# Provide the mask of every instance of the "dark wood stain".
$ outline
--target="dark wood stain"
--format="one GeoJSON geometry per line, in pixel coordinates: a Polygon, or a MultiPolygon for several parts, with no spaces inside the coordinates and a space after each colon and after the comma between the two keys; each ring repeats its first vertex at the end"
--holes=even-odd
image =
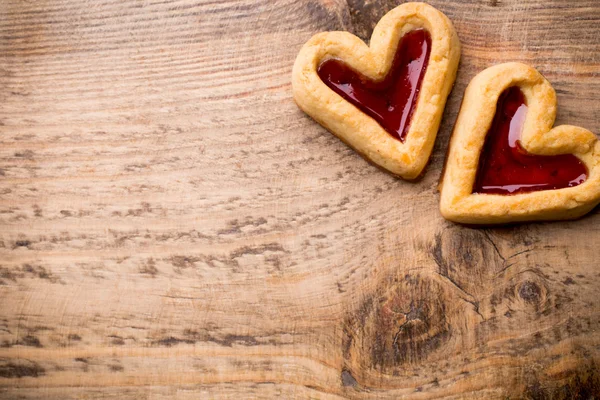
{"type": "Polygon", "coordinates": [[[22,345],[25,346],[36,347],[40,348],[43,347],[40,341],[36,336],[31,335],[27,335],[17,341],[16,344],[22,345]]]}
{"type": "Polygon", "coordinates": [[[5,378],[15,378],[32,377],[36,378],[45,375],[45,369],[35,362],[18,363],[9,362],[5,364],[0,364],[0,377],[5,378]]]}

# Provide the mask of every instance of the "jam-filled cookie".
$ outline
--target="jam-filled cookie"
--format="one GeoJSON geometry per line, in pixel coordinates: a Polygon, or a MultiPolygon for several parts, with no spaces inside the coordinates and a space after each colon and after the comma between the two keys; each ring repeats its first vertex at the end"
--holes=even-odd
{"type": "Polygon", "coordinates": [[[534,68],[520,63],[507,63],[491,67],[478,74],[468,85],[451,140],[441,187],[441,213],[447,219],[461,223],[486,224],[539,220],[552,220],[576,218],[588,212],[600,202],[600,143],[593,133],[580,127],[562,125],[553,128],[556,112],[556,95],[550,83],[534,68]]]}
{"type": "Polygon", "coordinates": [[[389,171],[406,179],[415,179],[427,164],[435,139],[448,95],[454,82],[460,55],[460,43],[451,22],[444,14],[424,3],[406,3],[393,9],[382,18],[374,29],[369,47],[357,37],[347,32],[327,32],[316,34],[302,47],[294,65],[292,79],[294,98],[301,109],[367,159],[389,171]]]}

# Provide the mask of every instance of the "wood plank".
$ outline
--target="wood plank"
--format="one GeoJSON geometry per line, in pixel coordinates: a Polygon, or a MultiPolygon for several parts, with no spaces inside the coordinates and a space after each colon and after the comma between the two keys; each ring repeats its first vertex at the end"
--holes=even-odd
{"type": "Polygon", "coordinates": [[[600,271],[598,267],[599,210],[578,221],[473,229],[446,222],[439,216],[437,187],[451,130],[467,83],[480,70],[499,61],[524,61],[537,67],[555,87],[559,101],[558,123],[576,124],[600,133],[600,6],[596,0],[502,0],[430,1],[453,20],[464,47],[461,67],[426,175],[417,183],[404,182],[371,166],[296,108],[291,97],[290,74],[297,51],[316,31],[349,30],[366,40],[375,24],[397,1],[280,0],[42,1],[3,0],[0,9],[0,398],[298,398],[515,398],[556,399],[600,397],[600,271]]]}

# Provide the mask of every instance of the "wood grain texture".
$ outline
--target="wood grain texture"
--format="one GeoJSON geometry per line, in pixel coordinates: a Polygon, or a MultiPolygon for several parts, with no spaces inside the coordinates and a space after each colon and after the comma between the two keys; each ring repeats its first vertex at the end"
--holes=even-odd
{"type": "Polygon", "coordinates": [[[394,1],[282,0],[97,0],[0,0],[0,398],[53,399],[274,398],[299,399],[492,398],[571,399],[600,398],[600,323],[599,210],[578,221],[473,229],[446,222],[439,216],[437,186],[450,134],[466,84],[480,70],[497,62],[524,61],[538,68],[557,89],[559,104],[558,122],[579,125],[600,133],[600,4],[595,0],[500,0],[430,1],[452,19],[463,44],[462,62],[428,169],[419,183],[407,183],[374,168],[298,110],[291,97],[290,72],[298,49],[317,31],[346,29],[366,39],[379,18],[398,3],[394,1]]]}

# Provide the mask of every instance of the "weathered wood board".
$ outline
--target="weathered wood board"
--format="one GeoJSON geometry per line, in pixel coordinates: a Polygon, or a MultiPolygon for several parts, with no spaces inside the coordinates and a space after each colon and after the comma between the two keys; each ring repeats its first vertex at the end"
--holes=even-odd
{"type": "Polygon", "coordinates": [[[559,99],[558,123],[576,124],[600,133],[600,3],[596,0],[500,0],[430,1],[452,19],[464,46],[461,66],[429,167],[421,181],[409,184],[370,165],[297,109],[291,97],[290,74],[296,52],[311,35],[322,30],[350,30],[366,40],[376,22],[397,1],[283,0],[39,0],[0,0],[0,398],[55,399],[98,398],[130,399],[197,398],[378,399],[411,398],[528,398],[537,399],[600,398],[600,210],[578,221],[475,229],[448,223],[439,216],[437,187],[449,138],[466,84],[477,72],[495,63],[518,59],[536,66],[554,85],[559,99]]]}

